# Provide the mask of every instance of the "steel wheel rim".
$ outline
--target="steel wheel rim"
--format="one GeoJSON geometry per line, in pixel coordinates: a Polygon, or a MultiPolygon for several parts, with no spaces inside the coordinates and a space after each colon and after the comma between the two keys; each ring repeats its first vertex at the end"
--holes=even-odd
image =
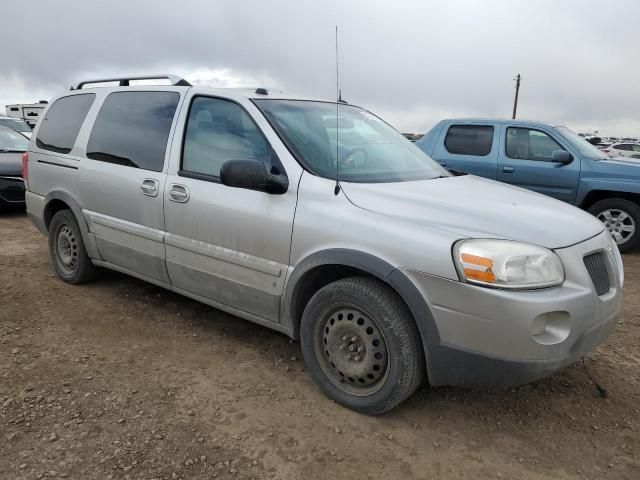
{"type": "Polygon", "coordinates": [[[78,261],[78,246],[76,237],[69,225],[63,224],[58,229],[56,237],[56,259],[59,266],[65,274],[70,275],[74,273],[77,267],[78,261]]]}
{"type": "Polygon", "coordinates": [[[636,229],[636,224],[632,216],[623,210],[611,208],[603,211],[598,214],[597,217],[605,226],[605,227],[610,233],[617,244],[620,245],[625,243],[634,236],[636,229]]]}
{"type": "Polygon", "coordinates": [[[371,316],[355,305],[340,304],[331,306],[321,314],[314,332],[314,347],[316,357],[326,377],[339,389],[354,396],[366,396],[374,394],[384,385],[389,373],[389,356],[387,342],[381,329],[371,316]]]}

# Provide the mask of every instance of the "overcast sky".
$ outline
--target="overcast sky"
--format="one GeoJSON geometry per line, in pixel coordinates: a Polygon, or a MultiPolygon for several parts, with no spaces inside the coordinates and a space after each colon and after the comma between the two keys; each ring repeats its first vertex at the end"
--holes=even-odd
{"type": "Polygon", "coordinates": [[[249,1],[83,0],[3,0],[1,4],[0,105],[52,98],[82,78],[136,73],[176,72],[193,81],[224,86],[265,86],[318,97],[335,98],[334,26],[339,25],[341,85],[344,99],[372,110],[404,132],[425,132],[441,118],[461,116],[510,117],[516,73],[523,75],[517,116],[569,125],[576,130],[599,130],[602,135],[640,135],[640,65],[638,61],[640,0],[589,1],[531,0],[408,1],[290,0],[249,1]]]}

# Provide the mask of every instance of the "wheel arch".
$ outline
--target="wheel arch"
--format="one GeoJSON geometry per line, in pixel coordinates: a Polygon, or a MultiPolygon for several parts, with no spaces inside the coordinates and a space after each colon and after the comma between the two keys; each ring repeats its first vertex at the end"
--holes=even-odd
{"type": "Polygon", "coordinates": [[[77,201],[70,193],[63,190],[57,190],[51,192],[45,197],[43,215],[44,224],[48,232],[52,217],[59,211],[65,209],[69,209],[74,215],[81,231],[83,241],[89,257],[94,258],[101,258],[98,252],[93,236],[90,232],[85,218],[82,212],[82,209],[77,201]]]}
{"type": "Polygon", "coordinates": [[[430,346],[439,344],[439,335],[433,315],[426,301],[411,280],[398,269],[384,260],[371,254],[349,249],[329,249],[314,253],[299,262],[289,276],[286,284],[282,302],[282,321],[294,339],[299,340],[300,330],[300,323],[305,306],[313,294],[324,286],[334,281],[351,276],[367,276],[378,279],[392,288],[409,308],[420,333],[420,338],[426,362],[427,372],[430,373],[430,361],[429,350],[430,346]]]}
{"type": "Polygon", "coordinates": [[[588,192],[585,196],[580,205],[581,209],[587,210],[596,203],[601,200],[618,198],[630,201],[634,203],[640,207],[640,193],[599,189],[595,189],[588,192]]]}

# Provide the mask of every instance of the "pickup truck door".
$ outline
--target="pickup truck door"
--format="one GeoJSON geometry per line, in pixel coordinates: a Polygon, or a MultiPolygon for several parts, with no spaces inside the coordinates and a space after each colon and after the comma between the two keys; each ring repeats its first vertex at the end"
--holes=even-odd
{"type": "Polygon", "coordinates": [[[467,123],[463,124],[451,124],[444,127],[441,132],[431,157],[444,167],[475,175],[495,180],[497,173],[497,159],[500,142],[500,129],[491,125],[479,123],[467,123]]]}
{"type": "Polygon", "coordinates": [[[527,127],[505,124],[503,136],[504,140],[499,152],[498,163],[498,180],[517,186],[529,189],[558,199],[570,203],[575,202],[580,176],[580,158],[574,155],[573,162],[566,164],[550,161],[554,150],[568,150],[559,136],[541,128],[527,127]]]}

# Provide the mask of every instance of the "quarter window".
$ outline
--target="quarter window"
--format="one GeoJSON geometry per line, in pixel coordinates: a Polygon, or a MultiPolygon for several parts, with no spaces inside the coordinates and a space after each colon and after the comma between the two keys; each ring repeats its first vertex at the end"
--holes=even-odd
{"type": "Polygon", "coordinates": [[[565,150],[555,140],[545,133],[539,130],[511,127],[507,129],[506,148],[506,153],[508,157],[514,159],[550,161],[554,150],[565,150]]]}
{"type": "Polygon", "coordinates": [[[445,140],[445,146],[448,152],[454,154],[484,156],[490,153],[492,146],[494,130],[494,126],[470,125],[452,125],[448,130],[445,140]]]}
{"type": "Polygon", "coordinates": [[[147,170],[162,172],[170,129],[179,99],[178,92],[137,92],[115,92],[108,95],[103,104],[94,124],[87,147],[87,158],[147,170]]]}
{"type": "Polygon", "coordinates": [[[266,140],[253,121],[242,107],[231,101],[216,98],[204,97],[196,97],[192,102],[187,123],[183,148],[182,169],[181,173],[192,173],[214,177],[218,177],[221,167],[227,160],[238,159],[256,159],[270,164],[271,156],[271,150],[266,140]]]}
{"type": "Polygon", "coordinates": [[[36,139],[36,145],[40,148],[54,152],[67,154],[71,151],[74,145],[80,129],[91,106],[95,98],[95,94],[80,94],[60,98],[53,103],[42,120],[36,139]]]}

